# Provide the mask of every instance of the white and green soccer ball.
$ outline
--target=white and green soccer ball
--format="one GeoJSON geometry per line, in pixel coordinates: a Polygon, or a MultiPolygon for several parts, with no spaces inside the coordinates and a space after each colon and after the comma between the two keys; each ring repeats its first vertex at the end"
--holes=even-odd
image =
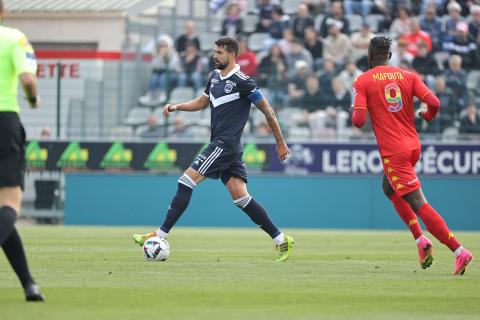
{"type": "Polygon", "coordinates": [[[166,239],[157,237],[151,237],[144,243],[143,248],[143,252],[146,260],[151,261],[165,261],[169,257],[170,251],[169,244],[166,239]]]}

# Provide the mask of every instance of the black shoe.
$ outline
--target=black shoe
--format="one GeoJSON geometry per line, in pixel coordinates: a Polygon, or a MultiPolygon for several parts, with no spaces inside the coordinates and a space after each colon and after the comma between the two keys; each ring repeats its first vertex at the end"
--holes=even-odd
{"type": "Polygon", "coordinates": [[[30,284],[29,284],[24,288],[26,301],[30,302],[45,301],[45,299],[41,292],[40,291],[39,286],[34,283],[30,284]]]}

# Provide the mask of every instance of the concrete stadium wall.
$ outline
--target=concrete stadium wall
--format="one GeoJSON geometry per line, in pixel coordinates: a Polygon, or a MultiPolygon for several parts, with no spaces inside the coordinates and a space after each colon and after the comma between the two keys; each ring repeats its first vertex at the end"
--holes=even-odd
{"type": "MultiPolygon", "coordinates": [[[[280,227],[299,228],[397,229],[405,228],[403,224],[382,192],[380,177],[323,177],[250,176],[249,192],[266,207],[273,219],[280,227]]],[[[66,174],[66,193],[65,224],[72,225],[147,225],[158,226],[162,221],[172,197],[176,193],[177,176],[172,176],[137,174],[85,174],[66,174]]],[[[480,179],[472,178],[431,178],[423,177],[422,181],[424,190],[429,201],[445,219],[453,230],[480,230],[480,179]]],[[[188,209],[178,222],[178,226],[209,226],[248,227],[253,225],[249,218],[233,204],[228,193],[220,181],[208,179],[196,188],[188,209]]]]}

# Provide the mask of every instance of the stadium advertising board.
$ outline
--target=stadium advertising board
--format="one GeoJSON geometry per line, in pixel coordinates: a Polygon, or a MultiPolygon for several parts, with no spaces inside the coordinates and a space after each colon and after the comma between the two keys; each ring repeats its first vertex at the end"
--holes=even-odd
{"type": "MultiPolygon", "coordinates": [[[[45,170],[50,171],[148,171],[162,173],[173,173],[180,172],[188,167],[198,154],[208,144],[196,143],[169,143],[165,142],[151,143],[98,142],[64,141],[55,142],[31,141],[27,144],[26,153],[27,169],[31,171],[45,170]]],[[[244,146],[244,160],[250,173],[282,173],[290,175],[308,175],[312,174],[329,175],[382,175],[383,169],[376,146],[372,144],[291,144],[291,156],[283,163],[277,159],[275,145],[248,143],[244,146]]],[[[480,145],[431,144],[423,147],[421,159],[417,165],[417,172],[426,175],[480,176],[480,145]]]]}

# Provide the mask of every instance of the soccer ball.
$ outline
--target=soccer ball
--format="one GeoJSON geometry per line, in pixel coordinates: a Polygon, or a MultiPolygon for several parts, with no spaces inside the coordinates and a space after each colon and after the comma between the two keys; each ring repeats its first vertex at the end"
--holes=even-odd
{"type": "Polygon", "coordinates": [[[151,237],[144,243],[143,248],[143,252],[146,260],[151,261],[164,261],[168,258],[170,253],[169,244],[166,239],[157,237],[151,237]]]}

